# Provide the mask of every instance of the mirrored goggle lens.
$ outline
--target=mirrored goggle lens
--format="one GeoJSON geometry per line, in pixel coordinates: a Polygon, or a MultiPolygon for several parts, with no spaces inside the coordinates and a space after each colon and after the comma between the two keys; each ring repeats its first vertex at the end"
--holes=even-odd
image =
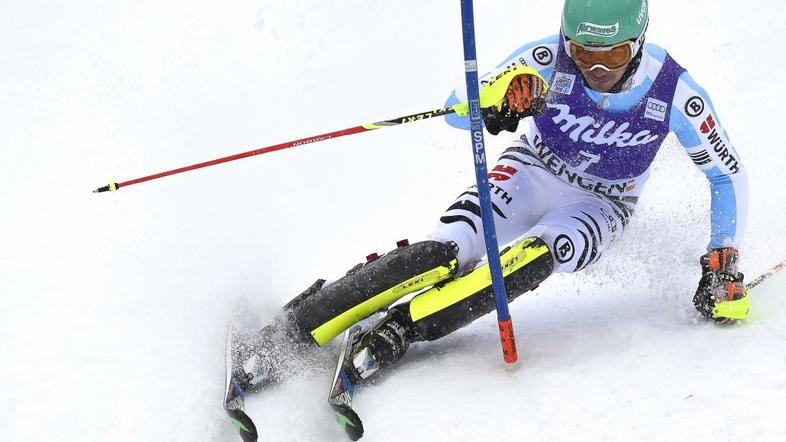
{"type": "Polygon", "coordinates": [[[621,68],[631,61],[632,57],[632,42],[629,41],[609,48],[587,48],[573,42],[569,42],[571,56],[578,65],[583,68],[588,69],[600,64],[610,70],[615,70],[621,68]]]}

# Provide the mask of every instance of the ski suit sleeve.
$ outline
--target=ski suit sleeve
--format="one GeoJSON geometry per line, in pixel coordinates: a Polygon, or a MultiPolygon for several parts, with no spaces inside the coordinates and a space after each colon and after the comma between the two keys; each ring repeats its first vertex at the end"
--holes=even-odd
{"type": "MultiPolygon", "coordinates": [[[[480,77],[481,88],[487,83],[489,78],[512,66],[520,65],[529,66],[537,70],[545,79],[550,80],[556,60],[556,52],[559,48],[559,35],[554,35],[547,38],[526,44],[515,51],[491,71],[480,77]]],[[[465,85],[461,85],[452,92],[446,102],[444,107],[448,108],[456,104],[467,101],[465,85]]],[[[447,123],[456,128],[468,130],[470,125],[468,116],[460,116],[452,114],[445,117],[447,123]]]]}
{"type": "Polygon", "coordinates": [[[688,73],[684,72],[678,81],[671,111],[671,129],[676,135],[693,162],[705,175],[709,182],[711,201],[711,237],[708,249],[723,247],[739,248],[746,225],[748,204],[748,186],[747,173],[738,154],[725,131],[706,91],[697,84],[688,73]]]}

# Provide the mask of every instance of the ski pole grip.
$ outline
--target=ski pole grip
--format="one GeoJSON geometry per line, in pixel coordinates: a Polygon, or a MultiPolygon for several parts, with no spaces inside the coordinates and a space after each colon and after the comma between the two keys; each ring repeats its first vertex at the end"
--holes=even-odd
{"type": "Polygon", "coordinates": [[[515,363],[518,359],[517,352],[513,330],[512,319],[509,315],[507,320],[498,320],[499,329],[502,347],[504,361],[509,364],[515,363]]]}

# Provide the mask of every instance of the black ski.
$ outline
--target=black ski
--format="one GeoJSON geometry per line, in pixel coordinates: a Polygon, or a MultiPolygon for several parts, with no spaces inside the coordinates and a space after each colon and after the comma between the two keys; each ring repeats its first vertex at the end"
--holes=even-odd
{"type": "Polygon", "coordinates": [[[233,425],[239,433],[244,442],[256,442],[258,438],[257,430],[252,420],[244,411],[244,392],[238,379],[239,367],[238,353],[244,339],[254,332],[260,321],[246,299],[239,299],[236,303],[227,336],[226,351],[226,364],[225,395],[223,405],[225,411],[232,421],[233,425]]]}
{"type": "Polygon", "coordinates": [[[251,418],[245,413],[244,409],[243,392],[234,380],[230,380],[230,384],[225,398],[224,407],[225,411],[232,421],[233,425],[239,433],[244,442],[257,442],[258,436],[256,428],[251,418]]]}
{"type": "Polygon", "coordinates": [[[344,332],[341,348],[331,390],[328,399],[329,404],[335,413],[338,421],[342,426],[351,440],[356,441],[362,437],[364,432],[362,421],[352,407],[352,402],[355,388],[355,384],[350,379],[345,369],[351,358],[353,345],[362,337],[363,329],[362,325],[355,325],[344,332]]]}

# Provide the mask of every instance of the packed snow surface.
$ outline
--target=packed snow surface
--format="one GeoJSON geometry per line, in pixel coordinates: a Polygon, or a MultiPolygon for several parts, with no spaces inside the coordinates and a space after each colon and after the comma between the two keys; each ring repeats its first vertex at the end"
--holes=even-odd
{"type": "MultiPolygon", "coordinates": [[[[468,134],[434,120],[304,146],[121,189],[117,194],[91,194],[91,190],[106,184],[298,138],[440,107],[451,89],[464,83],[459,2],[381,1],[61,1],[0,2],[0,130],[2,134],[0,248],[0,441],[239,441],[222,410],[224,339],[233,299],[248,296],[265,318],[319,277],[335,278],[370,252],[386,252],[401,238],[416,240],[431,229],[441,213],[474,178],[468,134]]],[[[719,327],[696,319],[691,302],[709,233],[707,184],[672,138],[662,150],[636,216],[624,236],[599,264],[579,274],[557,275],[511,305],[523,365],[510,373],[503,366],[493,314],[442,340],[413,346],[393,374],[357,393],[356,408],[365,420],[367,441],[472,441],[498,439],[535,441],[786,441],[786,274],[777,275],[752,291],[751,319],[736,327],[719,327]]],[[[783,130],[782,45],[786,7],[781,1],[652,1],[649,40],[667,48],[711,94],[717,111],[750,173],[750,218],[741,256],[749,280],[786,257],[783,130]]],[[[266,441],[332,441],[344,438],[325,404],[331,369],[320,366],[265,394],[247,398],[248,409],[266,441]]],[[[559,32],[561,1],[503,0],[476,3],[479,66],[488,70],[523,43],[559,32]]],[[[510,136],[487,137],[490,158],[500,154],[510,136]]]]}

